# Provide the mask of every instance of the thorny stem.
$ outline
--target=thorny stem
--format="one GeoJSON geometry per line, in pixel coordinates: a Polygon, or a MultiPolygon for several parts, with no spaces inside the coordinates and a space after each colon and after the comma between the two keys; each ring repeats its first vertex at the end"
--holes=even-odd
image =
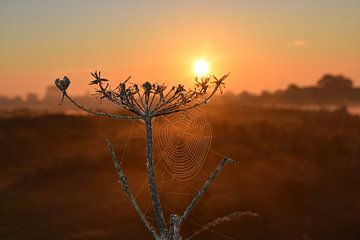
{"type": "Polygon", "coordinates": [[[153,209],[154,209],[155,217],[156,221],[160,231],[160,236],[165,237],[167,233],[165,220],[164,217],[163,211],[161,207],[160,201],[157,189],[155,173],[154,164],[153,153],[153,149],[152,126],[151,119],[152,118],[148,117],[145,119],[146,131],[146,149],[147,165],[146,163],[147,169],[148,180],[150,191],[151,197],[153,209]]]}
{"type": "Polygon", "coordinates": [[[152,235],[154,239],[159,240],[160,238],[156,233],[152,226],[151,225],[146,218],[141,209],[138,205],[135,199],[130,190],[127,178],[124,174],[122,168],[117,159],[112,147],[110,140],[107,139],[108,148],[110,153],[112,157],[113,162],[118,175],[119,181],[121,183],[123,191],[125,192],[130,200],[131,204],[135,207],[136,212],[149,231],[152,235]]]}

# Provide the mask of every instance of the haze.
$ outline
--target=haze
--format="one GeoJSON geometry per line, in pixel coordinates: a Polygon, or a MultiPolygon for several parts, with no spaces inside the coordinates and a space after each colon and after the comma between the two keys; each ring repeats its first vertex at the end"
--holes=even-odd
{"type": "Polygon", "coordinates": [[[264,89],[270,90],[285,87],[290,83],[305,85],[313,83],[325,73],[341,73],[354,79],[356,85],[360,85],[360,1],[353,0],[341,1],[324,0],[312,1],[287,1],[283,0],[263,1],[132,1],[125,2],[112,0],[98,1],[91,0],[85,1],[74,0],[52,1],[28,0],[3,0],[0,4],[0,71],[1,95],[24,95],[29,92],[43,94],[45,87],[51,84],[55,78],[67,75],[72,79],[72,93],[81,93],[92,89],[87,86],[90,76],[90,71],[101,69],[104,75],[114,81],[126,79],[131,74],[136,81],[150,80],[159,82],[191,84],[194,75],[192,65],[198,59],[206,59],[210,63],[212,73],[219,75],[232,72],[226,89],[237,92],[244,90],[258,92],[264,89]]]}

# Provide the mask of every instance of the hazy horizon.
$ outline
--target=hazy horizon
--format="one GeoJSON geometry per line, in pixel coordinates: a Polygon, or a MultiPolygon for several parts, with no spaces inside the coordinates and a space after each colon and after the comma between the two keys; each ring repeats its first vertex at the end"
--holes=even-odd
{"type": "MultiPolygon", "coordinates": [[[[225,87],[224,89],[224,93],[237,94],[247,93],[251,94],[255,96],[259,96],[265,93],[269,93],[274,94],[278,91],[287,91],[289,87],[293,86],[295,84],[299,89],[314,88],[318,87],[318,81],[322,78],[328,75],[336,77],[345,77],[353,82],[353,89],[357,89],[360,88],[360,82],[350,78],[343,74],[335,74],[326,73],[311,83],[304,85],[302,85],[291,82],[288,84],[278,88],[274,89],[267,89],[265,86],[263,89],[259,89],[259,91],[251,91],[246,89],[242,89],[238,91],[233,90],[225,87]]],[[[0,97],[4,97],[10,99],[14,99],[19,97],[23,100],[26,100],[27,96],[35,94],[38,99],[42,99],[46,96],[49,89],[50,88],[57,90],[56,86],[53,84],[53,80],[50,83],[38,92],[32,91],[24,92],[21,96],[20,94],[10,95],[2,94],[0,91],[0,97]]],[[[83,87],[82,91],[75,92],[74,95],[77,96],[81,96],[90,97],[95,90],[94,86],[89,86],[89,79],[82,81],[83,87]]],[[[187,84],[184,88],[191,88],[193,85],[187,84]]],[[[110,81],[115,83],[115,81],[110,80],[110,81]]],[[[59,95],[60,97],[60,92],[59,95]]]]}
{"type": "Polygon", "coordinates": [[[92,89],[87,86],[90,76],[90,71],[101,70],[105,76],[115,82],[125,79],[132,74],[134,81],[142,82],[147,80],[175,84],[179,82],[189,85],[193,79],[192,64],[196,59],[204,58],[209,62],[211,72],[220,75],[231,72],[226,89],[235,92],[246,90],[259,93],[263,89],[272,90],[285,87],[292,82],[301,86],[314,84],[324,73],[342,74],[354,80],[355,85],[360,85],[360,17],[358,13],[360,2],[355,0],[341,1],[292,1],[276,0],[267,2],[253,1],[183,1],[179,2],[153,1],[126,2],[111,0],[102,1],[100,6],[98,1],[72,1],[6,0],[1,2],[0,15],[0,30],[2,34],[0,49],[2,53],[0,57],[0,82],[2,86],[0,95],[23,96],[30,91],[42,96],[46,87],[52,84],[54,79],[66,75],[72,79],[71,91],[75,94],[81,94],[92,89]]]}

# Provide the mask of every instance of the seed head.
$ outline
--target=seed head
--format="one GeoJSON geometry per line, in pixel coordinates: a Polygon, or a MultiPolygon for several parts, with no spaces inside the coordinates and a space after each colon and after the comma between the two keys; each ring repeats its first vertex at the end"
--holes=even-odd
{"type": "Polygon", "coordinates": [[[68,77],[64,76],[64,78],[62,79],[56,79],[55,81],[55,85],[63,92],[65,92],[69,86],[70,85],[70,81],[68,77]]]}

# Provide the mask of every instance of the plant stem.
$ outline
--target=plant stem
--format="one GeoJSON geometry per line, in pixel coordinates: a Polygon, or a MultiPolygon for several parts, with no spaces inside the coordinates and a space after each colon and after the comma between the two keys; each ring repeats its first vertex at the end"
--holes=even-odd
{"type": "Polygon", "coordinates": [[[146,149],[147,165],[147,169],[148,181],[150,189],[150,193],[156,221],[160,232],[161,237],[164,238],[166,237],[167,233],[166,225],[162,208],[161,206],[159,197],[157,189],[155,173],[154,164],[153,144],[152,131],[152,120],[150,116],[146,116],[145,118],[146,134],[146,149]]]}
{"type": "Polygon", "coordinates": [[[171,214],[170,217],[170,223],[169,232],[166,240],[180,240],[183,238],[180,235],[180,220],[179,216],[175,214],[171,214]]]}
{"type": "Polygon", "coordinates": [[[208,231],[212,228],[216,226],[225,222],[227,222],[235,220],[239,220],[240,218],[248,216],[248,217],[252,217],[261,218],[259,215],[249,211],[245,211],[247,212],[234,212],[226,216],[217,218],[211,222],[210,222],[206,224],[200,229],[195,232],[190,236],[184,239],[186,240],[190,240],[197,236],[198,235],[206,231],[208,231]]]}
{"type": "Polygon", "coordinates": [[[118,175],[119,181],[122,186],[123,190],[126,194],[130,200],[131,204],[135,207],[136,212],[151,234],[152,234],[153,238],[157,240],[160,239],[151,225],[146,218],[136,201],[129,187],[128,180],[126,176],[124,174],[121,166],[118,161],[116,157],[112,146],[110,140],[107,139],[108,148],[110,153],[112,157],[113,162],[118,175]]]}
{"type": "Polygon", "coordinates": [[[234,160],[231,159],[225,156],[212,173],[208,178],[205,183],[198,192],[192,200],[185,210],[183,214],[180,218],[180,223],[181,225],[191,212],[193,208],[200,198],[206,191],[210,185],[219,173],[223,167],[226,163],[230,163],[234,164],[235,163],[234,160]]]}

